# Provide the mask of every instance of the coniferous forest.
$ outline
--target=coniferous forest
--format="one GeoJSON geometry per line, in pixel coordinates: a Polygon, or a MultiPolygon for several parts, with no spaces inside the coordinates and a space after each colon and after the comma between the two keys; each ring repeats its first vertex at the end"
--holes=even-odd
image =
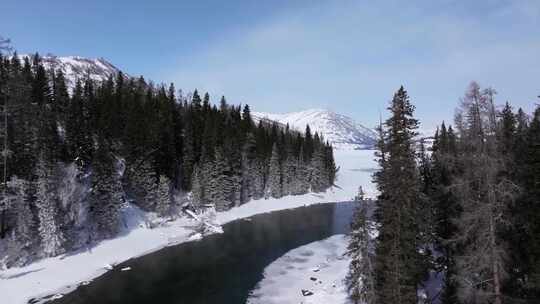
{"type": "Polygon", "coordinates": [[[484,89],[472,81],[457,107],[453,126],[442,123],[435,133],[432,146],[428,147],[417,135],[419,121],[413,117],[415,108],[403,87],[396,92],[389,106],[389,118],[380,125],[377,159],[381,168],[373,175],[380,194],[376,197],[374,216],[370,219],[366,216],[369,205],[364,203],[355,214],[348,253],[352,260],[347,281],[350,297],[356,303],[379,304],[412,303],[540,303],[540,105],[530,116],[521,109],[514,109],[508,102],[501,106],[495,104],[496,91],[491,88],[484,89]],[[441,290],[427,298],[424,291],[430,283],[441,290]],[[369,231],[378,231],[378,236],[369,238],[369,231]]]}
{"type": "Polygon", "coordinates": [[[172,86],[156,85],[141,78],[131,78],[121,73],[101,83],[86,77],[77,80],[73,87],[69,87],[61,71],[45,70],[38,54],[30,57],[0,56],[0,101],[4,108],[2,120],[4,146],[2,196],[0,208],[0,240],[3,244],[0,259],[8,266],[26,264],[36,258],[52,256],[93,244],[100,240],[116,236],[122,224],[120,212],[130,202],[143,210],[155,212],[162,217],[177,217],[186,206],[194,211],[211,205],[220,212],[256,199],[323,191],[333,185],[336,174],[332,148],[318,133],[312,134],[308,126],[304,134],[262,119],[256,124],[251,116],[249,106],[229,105],[224,97],[215,105],[208,94],[200,95],[197,91],[184,95],[172,86]]]}

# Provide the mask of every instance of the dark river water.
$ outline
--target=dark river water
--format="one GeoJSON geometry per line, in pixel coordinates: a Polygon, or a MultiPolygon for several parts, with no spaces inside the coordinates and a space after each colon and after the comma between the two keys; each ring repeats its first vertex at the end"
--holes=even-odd
{"type": "Polygon", "coordinates": [[[287,252],[297,247],[338,234],[346,234],[349,230],[349,222],[356,203],[338,203],[336,204],[324,204],[257,215],[250,218],[231,222],[223,226],[224,233],[211,235],[199,241],[185,243],[163,249],[144,256],[126,261],[85,286],[80,286],[74,291],[57,300],[49,302],[56,304],[110,304],[124,303],[128,304],[147,303],[155,304],[176,303],[180,304],[213,303],[245,303],[250,292],[262,278],[265,267],[287,252]],[[131,267],[131,271],[120,271],[120,268],[131,267]]]}

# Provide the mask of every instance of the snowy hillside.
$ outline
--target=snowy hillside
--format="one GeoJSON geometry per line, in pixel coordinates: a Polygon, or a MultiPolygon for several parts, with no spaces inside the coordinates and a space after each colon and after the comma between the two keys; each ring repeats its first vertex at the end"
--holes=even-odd
{"type": "Polygon", "coordinates": [[[282,124],[288,124],[292,128],[303,132],[308,123],[313,133],[316,131],[324,136],[324,138],[333,144],[334,148],[341,149],[367,149],[372,148],[376,140],[376,133],[371,129],[364,126],[347,116],[335,113],[331,111],[322,109],[312,109],[304,111],[282,114],[278,114],[255,112],[252,115],[256,121],[264,118],[278,122],[282,124]]]}
{"type": "MultiPolygon", "coordinates": [[[[41,57],[44,67],[48,70],[52,69],[57,70],[62,70],[70,88],[74,87],[76,80],[87,76],[96,81],[103,81],[111,76],[115,76],[120,70],[103,58],[92,59],[78,56],[71,56],[61,57],[49,54],[41,57]]],[[[30,55],[18,55],[21,60],[30,55]]]]}

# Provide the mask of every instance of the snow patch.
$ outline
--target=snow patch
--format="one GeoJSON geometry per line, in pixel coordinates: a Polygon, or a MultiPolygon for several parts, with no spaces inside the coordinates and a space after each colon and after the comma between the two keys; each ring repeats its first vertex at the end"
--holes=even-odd
{"type": "Polygon", "coordinates": [[[343,257],[349,239],[343,235],[336,235],[326,239],[308,244],[290,251],[265,268],[264,277],[251,293],[247,303],[253,304],[312,303],[322,304],[331,303],[349,303],[346,287],[343,281],[347,273],[350,260],[343,257]]]}

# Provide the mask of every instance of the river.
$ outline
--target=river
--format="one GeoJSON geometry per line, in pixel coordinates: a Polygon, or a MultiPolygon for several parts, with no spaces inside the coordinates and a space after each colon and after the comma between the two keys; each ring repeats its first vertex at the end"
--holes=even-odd
{"type": "Polygon", "coordinates": [[[188,304],[203,303],[244,303],[257,283],[262,280],[265,267],[287,252],[294,248],[338,234],[346,234],[349,230],[349,223],[356,204],[351,202],[342,203],[322,204],[256,215],[252,217],[231,222],[223,226],[224,233],[211,235],[197,241],[184,243],[124,262],[87,285],[81,285],[77,289],[61,298],[47,303],[62,304],[165,303],[184,303],[188,304]],[[129,267],[129,271],[121,271],[129,267]]]}

